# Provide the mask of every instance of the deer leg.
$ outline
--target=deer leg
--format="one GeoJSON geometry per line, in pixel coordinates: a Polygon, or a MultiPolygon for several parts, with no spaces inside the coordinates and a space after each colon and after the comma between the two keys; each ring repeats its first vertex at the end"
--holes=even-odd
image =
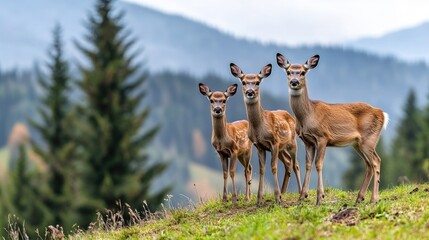
{"type": "Polygon", "coordinates": [[[374,151],[373,154],[372,162],[373,174],[374,172],[373,190],[371,199],[371,203],[376,203],[378,200],[378,193],[379,189],[380,175],[381,159],[378,154],[374,151]]]}
{"type": "Polygon", "coordinates": [[[365,174],[364,179],[360,188],[355,204],[357,204],[363,201],[365,197],[367,189],[373,174],[372,169],[370,162],[370,158],[368,158],[368,156],[365,152],[361,145],[358,146],[354,148],[365,162],[365,174]]]}
{"type": "Polygon", "coordinates": [[[229,173],[231,178],[232,186],[232,200],[233,204],[236,204],[237,200],[237,195],[235,183],[235,173],[236,169],[237,157],[236,155],[232,155],[230,160],[230,164],[229,173]]]}
{"type": "Polygon", "coordinates": [[[321,199],[325,197],[324,193],[323,180],[323,174],[322,176],[323,168],[323,163],[325,156],[326,146],[326,142],[323,141],[318,143],[317,151],[315,159],[316,159],[316,170],[318,173],[318,181],[317,194],[317,198],[316,205],[320,205],[321,201],[321,199]]]}
{"type": "Polygon", "coordinates": [[[274,190],[275,200],[277,204],[280,204],[280,199],[281,197],[280,190],[278,182],[278,177],[277,173],[278,169],[278,164],[279,150],[278,146],[274,146],[271,151],[271,170],[273,175],[274,181],[274,190]]]}
{"type": "Polygon", "coordinates": [[[306,171],[302,190],[298,201],[301,201],[308,197],[309,186],[311,170],[315,155],[315,146],[312,144],[308,142],[303,142],[305,143],[306,159],[306,171]]]}
{"type": "Polygon", "coordinates": [[[262,202],[263,195],[264,191],[264,175],[266,159],[266,152],[263,150],[258,148],[259,167],[259,175],[260,173],[259,180],[258,194],[257,205],[259,206],[262,202]]]}
{"type": "Polygon", "coordinates": [[[279,154],[279,159],[284,163],[285,169],[285,173],[281,191],[282,195],[283,194],[287,191],[288,184],[290,179],[290,177],[292,170],[292,164],[290,155],[285,151],[281,151],[279,154]]]}
{"type": "Polygon", "coordinates": [[[251,198],[251,189],[252,173],[252,166],[250,162],[250,156],[249,159],[248,167],[246,168],[247,176],[246,181],[247,179],[246,185],[247,189],[246,200],[250,200],[251,198]]]}
{"type": "Polygon", "coordinates": [[[246,195],[245,200],[248,201],[250,200],[251,192],[250,188],[252,175],[252,168],[250,160],[250,154],[245,154],[247,155],[242,156],[240,161],[243,165],[244,167],[244,171],[246,190],[246,195]]]}
{"type": "Polygon", "coordinates": [[[224,184],[223,191],[223,196],[222,200],[223,202],[227,202],[228,198],[227,197],[227,186],[228,168],[228,158],[221,156],[220,155],[222,165],[223,173],[224,184]]]}
{"type": "Polygon", "coordinates": [[[289,150],[289,153],[291,157],[293,165],[293,169],[297,180],[298,190],[300,194],[302,192],[302,188],[300,174],[300,170],[299,163],[297,159],[297,152],[298,150],[296,140],[295,140],[293,145],[292,146],[289,150]]]}

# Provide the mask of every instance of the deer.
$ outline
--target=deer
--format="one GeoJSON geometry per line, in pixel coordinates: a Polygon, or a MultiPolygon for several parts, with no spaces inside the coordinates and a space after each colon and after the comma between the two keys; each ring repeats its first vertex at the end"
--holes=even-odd
{"type": "Polygon", "coordinates": [[[250,188],[252,176],[252,168],[250,159],[252,154],[252,144],[247,135],[248,122],[245,120],[241,120],[230,123],[227,123],[226,114],[226,101],[237,92],[237,84],[230,85],[225,92],[218,91],[212,92],[207,85],[199,82],[199,90],[202,95],[207,97],[210,102],[212,125],[212,137],[211,142],[221,161],[222,166],[224,183],[223,190],[223,202],[228,202],[227,192],[228,162],[229,160],[229,173],[232,183],[232,201],[235,205],[237,201],[237,194],[235,184],[235,179],[236,163],[238,159],[243,166],[246,185],[245,201],[249,201],[251,196],[251,192],[250,188]]]}
{"type": "Polygon", "coordinates": [[[371,203],[376,203],[378,200],[378,194],[380,178],[380,168],[381,160],[375,149],[380,137],[382,129],[386,129],[389,121],[389,115],[385,112],[366,103],[358,102],[353,103],[329,104],[321,101],[311,100],[308,95],[306,75],[309,70],[315,68],[318,64],[320,57],[318,54],[311,57],[303,64],[291,64],[282,54],[277,53],[276,57],[278,66],[285,70],[287,76],[289,97],[290,106],[295,116],[297,122],[296,127],[296,132],[305,145],[306,159],[306,172],[304,180],[303,188],[298,201],[308,197],[310,175],[313,162],[315,162],[316,170],[318,174],[317,195],[316,205],[320,205],[322,198],[324,198],[324,190],[322,173],[326,147],[339,147],[352,146],[364,161],[366,167],[363,181],[357,196],[355,205],[363,201],[372,177],[374,176],[373,188],[372,192],[371,203]]]}
{"type": "Polygon", "coordinates": [[[257,200],[258,207],[262,202],[264,190],[264,176],[266,160],[266,152],[271,151],[271,170],[274,177],[274,192],[276,204],[280,203],[281,196],[277,176],[277,159],[279,159],[285,164],[285,174],[282,186],[281,193],[286,193],[292,169],[296,176],[299,191],[301,191],[301,185],[299,165],[297,159],[297,146],[295,128],[295,120],[288,112],[283,110],[270,111],[262,109],[259,87],[261,82],[271,74],[272,65],[269,64],[263,67],[259,74],[244,74],[240,67],[231,62],[230,67],[232,75],[240,80],[242,84],[242,91],[246,109],[247,119],[249,123],[249,127],[247,133],[249,138],[257,149],[259,161],[259,171],[260,175],[257,200]]]}

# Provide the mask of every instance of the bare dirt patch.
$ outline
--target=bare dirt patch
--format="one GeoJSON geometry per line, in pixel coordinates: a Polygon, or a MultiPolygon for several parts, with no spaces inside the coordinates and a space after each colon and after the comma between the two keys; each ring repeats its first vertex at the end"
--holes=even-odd
{"type": "Polygon", "coordinates": [[[411,192],[408,193],[411,194],[415,193],[419,191],[419,188],[418,187],[414,188],[411,192]]]}
{"type": "Polygon", "coordinates": [[[344,224],[348,226],[353,226],[357,224],[359,220],[359,213],[357,209],[358,208],[342,208],[339,212],[335,213],[330,219],[331,222],[336,223],[344,224]]]}

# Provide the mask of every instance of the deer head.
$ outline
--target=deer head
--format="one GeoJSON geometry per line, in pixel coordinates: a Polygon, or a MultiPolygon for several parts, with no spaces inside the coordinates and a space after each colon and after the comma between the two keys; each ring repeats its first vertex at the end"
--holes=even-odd
{"type": "Polygon", "coordinates": [[[287,75],[289,90],[290,95],[301,95],[302,91],[306,86],[306,75],[309,70],[315,68],[318,64],[320,57],[319,55],[315,55],[310,58],[303,64],[290,64],[288,60],[281,54],[277,52],[277,63],[280,67],[284,69],[287,75]]]}
{"type": "Polygon", "coordinates": [[[242,70],[238,66],[231,62],[230,67],[231,72],[234,77],[239,78],[243,86],[242,88],[243,94],[246,104],[250,104],[255,103],[259,101],[259,86],[263,79],[267,77],[271,74],[272,66],[273,65],[269,64],[263,67],[259,74],[243,74],[242,70]]]}
{"type": "Polygon", "coordinates": [[[213,117],[222,117],[224,114],[226,110],[226,102],[228,98],[232,96],[236,93],[237,89],[237,84],[230,85],[225,92],[222,92],[218,91],[212,92],[209,88],[209,87],[202,83],[199,83],[199,87],[200,93],[208,98],[210,102],[211,108],[211,112],[213,117]]]}

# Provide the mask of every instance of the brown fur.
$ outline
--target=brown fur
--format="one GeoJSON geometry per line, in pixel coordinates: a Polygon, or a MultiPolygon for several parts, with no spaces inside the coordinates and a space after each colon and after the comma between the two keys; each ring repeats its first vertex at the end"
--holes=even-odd
{"type": "Polygon", "coordinates": [[[376,202],[378,199],[378,191],[380,175],[380,164],[381,160],[375,150],[381,132],[384,124],[387,124],[388,119],[385,119],[385,114],[381,109],[375,108],[365,103],[333,104],[329,104],[319,101],[314,101],[309,99],[306,84],[305,74],[308,70],[317,66],[319,57],[316,55],[308,60],[305,64],[290,64],[280,53],[277,56],[278,65],[286,70],[288,77],[288,83],[290,90],[290,102],[291,108],[295,115],[297,120],[296,131],[306,146],[306,173],[300,199],[303,200],[308,195],[310,172],[314,160],[318,174],[317,204],[319,205],[321,200],[324,196],[322,173],[326,147],[331,146],[336,147],[349,146],[353,146],[358,153],[363,159],[366,165],[365,178],[359,192],[356,203],[363,201],[370,181],[373,175],[375,176],[371,202],[376,202]],[[298,81],[299,85],[293,86],[291,81],[298,81]]]}
{"type": "Polygon", "coordinates": [[[247,117],[249,122],[248,135],[251,140],[258,150],[260,173],[260,178],[258,192],[258,205],[262,202],[264,183],[264,175],[266,159],[266,151],[270,151],[272,156],[271,163],[271,169],[274,176],[274,189],[276,202],[279,202],[281,197],[277,177],[277,159],[279,158],[285,165],[285,174],[281,193],[286,192],[292,168],[296,174],[299,190],[301,192],[301,186],[299,170],[299,166],[296,157],[297,148],[294,129],[295,129],[295,121],[291,115],[286,111],[279,110],[275,111],[271,111],[263,110],[260,103],[259,84],[263,78],[270,74],[271,69],[267,69],[268,65],[262,70],[260,74],[242,74],[241,70],[238,66],[231,64],[231,70],[234,76],[239,77],[244,84],[242,89],[246,107],[247,117]],[[256,97],[249,100],[246,96],[246,92],[250,89],[254,92],[256,97]]]}
{"type": "MultiPolygon", "coordinates": [[[[244,172],[246,183],[246,201],[250,200],[250,187],[252,175],[252,167],[250,162],[252,151],[252,144],[247,135],[248,123],[246,120],[237,121],[232,123],[227,123],[226,116],[226,102],[228,97],[228,92],[212,92],[207,88],[201,90],[201,84],[200,86],[200,90],[202,94],[207,96],[211,102],[212,118],[212,145],[218,154],[222,164],[224,182],[223,195],[223,201],[227,202],[227,189],[228,167],[228,161],[229,159],[229,173],[232,183],[232,200],[234,204],[237,200],[237,194],[235,184],[236,161],[239,160],[244,167],[244,172]],[[219,106],[222,110],[222,115],[213,115],[214,108],[219,106]]],[[[231,95],[235,94],[235,90],[232,94],[231,95]]]]}

